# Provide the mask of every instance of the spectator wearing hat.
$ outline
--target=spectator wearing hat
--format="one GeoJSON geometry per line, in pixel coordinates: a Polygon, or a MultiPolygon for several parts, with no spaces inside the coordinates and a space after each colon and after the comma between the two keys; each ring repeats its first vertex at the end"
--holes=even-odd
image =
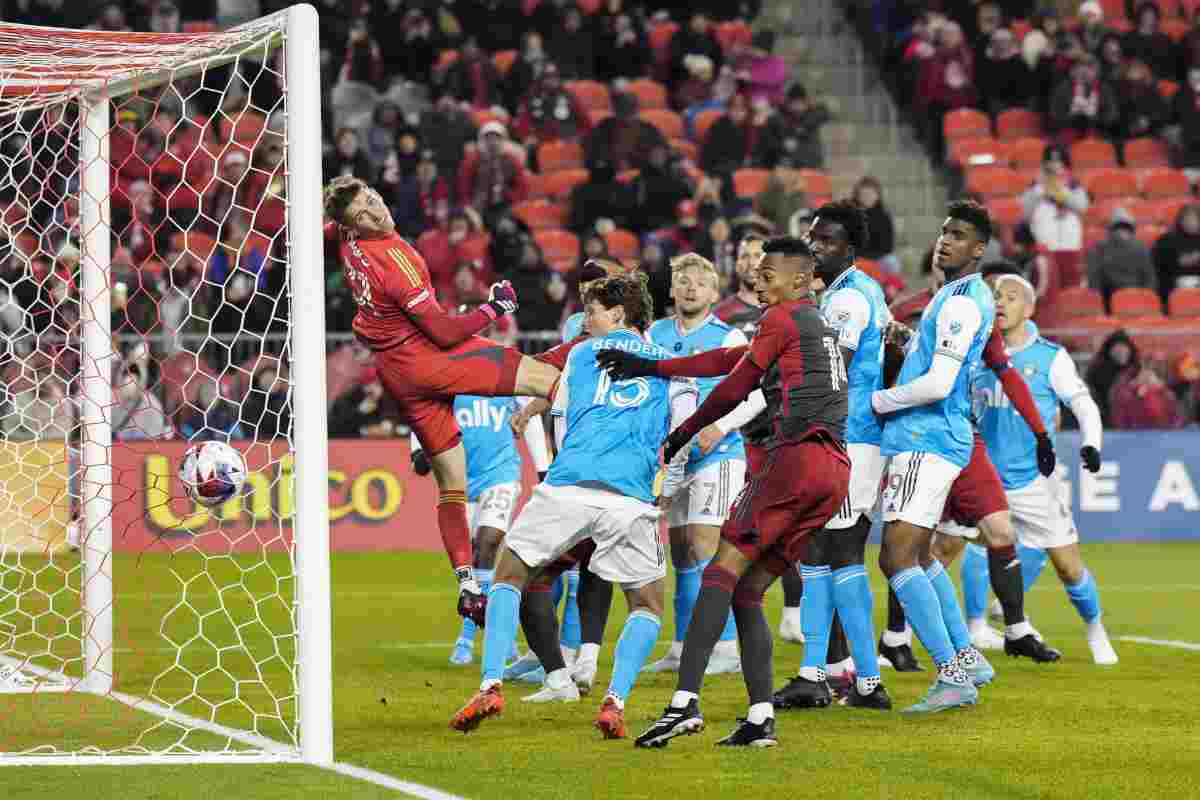
{"type": "Polygon", "coordinates": [[[1083,245],[1083,215],[1090,203],[1086,190],[1071,176],[1068,150],[1060,145],[1050,145],[1045,149],[1038,179],[1021,197],[1027,219],[1036,242],[1049,253],[1055,266],[1055,288],[1079,285],[1082,277],[1080,265],[1083,245]]]}
{"type": "Polygon", "coordinates": [[[1200,360],[1193,352],[1185,352],[1172,357],[1169,366],[1169,385],[1179,401],[1179,407],[1186,423],[1190,425],[1200,421],[1200,360]]]}
{"type": "Polygon", "coordinates": [[[1081,138],[1092,136],[1102,137],[1114,132],[1119,119],[1120,107],[1118,98],[1111,84],[1100,78],[1097,59],[1092,54],[1084,54],[1071,68],[1070,75],[1062,80],[1054,90],[1049,103],[1049,127],[1059,143],[1068,145],[1081,138]]]}
{"type": "Polygon", "coordinates": [[[777,34],[771,30],[760,30],[754,34],[749,47],[741,54],[736,63],[737,74],[752,101],[763,100],[772,106],[781,105],[784,99],[784,89],[788,79],[789,69],[785,60],[773,53],[777,34]]]}
{"type": "Polygon", "coordinates": [[[1094,56],[1098,54],[1101,45],[1106,35],[1114,31],[1104,24],[1104,12],[1103,8],[1098,0],[1086,0],[1079,5],[1078,16],[1080,22],[1077,32],[1081,45],[1086,52],[1094,56]]]}
{"type": "Polygon", "coordinates": [[[1190,203],[1181,208],[1177,214],[1172,227],[1155,242],[1152,251],[1152,257],[1157,275],[1157,282],[1164,305],[1173,290],[1179,288],[1200,288],[1200,204],[1190,203]]]}
{"type": "MultiPolygon", "coordinates": [[[[216,236],[222,225],[229,219],[247,216],[246,210],[258,208],[260,198],[253,195],[253,186],[249,174],[249,157],[247,152],[239,146],[231,144],[221,160],[218,174],[219,180],[211,181],[208,192],[202,199],[202,213],[197,222],[201,229],[216,236]]],[[[363,157],[363,169],[370,169],[363,157]]]]}
{"type": "Polygon", "coordinates": [[[589,163],[602,162],[611,163],[617,172],[633,168],[642,168],[654,148],[666,145],[666,141],[656,127],[638,117],[638,105],[636,97],[629,93],[619,92],[613,96],[613,115],[596,125],[586,137],[584,146],[586,158],[589,163]]]}
{"type": "Polygon", "coordinates": [[[684,61],[690,55],[699,55],[708,57],[713,64],[715,73],[719,71],[724,62],[724,56],[721,46],[713,34],[711,17],[705,10],[697,8],[693,10],[686,25],[679,28],[670,40],[668,60],[669,70],[668,81],[671,88],[675,88],[689,76],[684,61]]]}
{"type": "Polygon", "coordinates": [[[529,179],[522,159],[510,149],[507,130],[501,122],[494,121],[484,124],[480,129],[476,149],[468,154],[461,165],[458,175],[458,193],[459,201],[489,218],[524,200],[528,193],[529,179]]]}
{"type": "Polygon", "coordinates": [[[1176,46],[1169,36],[1160,29],[1161,12],[1157,4],[1151,0],[1145,0],[1137,5],[1134,18],[1135,28],[1124,35],[1122,42],[1125,57],[1143,62],[1151,69],[1155,77],[1159,79],[1175,78],[1178,61],[1178,54],[1176,46]]]}
{"type": "Polygon", "coordinates": [[[1032,73],[1021,56],[1018,44],[1012,32],[1006,28],[999,28],[992,33],[989,44],[982,52],[982,58],[978,60],[977,80],[981,97],[988,112],[994,116],[1009,108],[1030,106],[1035,96],[1036,86],[1032,80],[1032,73]]]}
{"type": "Polygon", "coordinates": [[[520,104],[514,127],[514,133],[530,153],[541,143],[550,140],[564,140],[573,141],[586,135],[590,129],[590,121],[586,112],[574,95],[564,89],[558,67],[552,62],[548,62],[544,66],[540,77],[520,104]]]}
{"type": "Polygon", "coordinates": [[[502,103],[501,77],[491,59],[480,47],[475,37],[469,37],[462,46],[459,58],[447,67],[441,81],[444,90],[460,101],[468,104],[475,109],[489,109],[502,103]]]}
{"type": "Polygon", "coordinates": [[[1114,292],[1123,288],[1144,288],[1157,289],[1157,278],[1149,248],[1136,238],[1136,223],[1131,214],[1124,208],[1116,208],[1108,224],[1106,238],[1096,244],[1087,255],[1087,285],[1101,293],[1107,306],[1114,292]]]}

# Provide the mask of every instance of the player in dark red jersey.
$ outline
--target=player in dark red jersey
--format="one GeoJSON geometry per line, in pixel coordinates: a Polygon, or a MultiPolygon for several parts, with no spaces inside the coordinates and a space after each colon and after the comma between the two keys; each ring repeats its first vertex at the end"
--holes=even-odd
{"type": "Polygon", "coordinates": [[[472,571],[472,550],[466,512],[466,472],[464,452],[452,405],[455,395],[507,396],[514,395],[549,397],[559,370],[476,335],[499,317],[517,309],[517,295],[506,282],[493,285],[489,300],[472,313],[452,317],[438,304],[424,260],[410,244],[396,233],[391,214],[379,194],[360,179],[344,176],[332,180],[325,189],[326,237],[338,239],[341,263],[358,308],[352,327],[358,338],[371,349],[382,382],[428,454],[439,488],[438,521],[445,548],[460,583],[459,613],[483,621],[484,601],[472,571]]]}
{"type": "Polygon", "coordinates": [[[763,594],[778,577],[795,567],[807,550],[809,534],[822,529],[846,498],[850,464],[844,446],[847,400],[845,368],[833,332],[809,297],[816,262],[804,240],[788,237],[767,241],[755,284],[760,303],[768,308],[749,347],[717,350],[688,358],[650,362],[623,354],[604,358],[611,364],[614,379],[649,374],[666,376],[681,365],[690,375],[699,358],[725,363],[738,354],[737,363],[696,412],[667,438],[663,456],[669,460],[704,427],[730,411],[761,383],[772,425],[763,468],[746,485],[722,529],[718,552],[704,572],[702,587],[684,643],[676,691],[661,719],[637,739],[637,746],[662,747],[674,736],[698,732],[705,726],[697,703],[704,669],[733,605],[750,705],[748,717],[718,744],[762,747],[776,744],[772,698],[773,678],[772,635],[762,609],[763,594]]]}
{"type": "Polygon", "coordinates": [[[738,288],[736,293],[716,304],[713,308],[713,314],[722,321],[741,330],[749,337],[753,335],[764,309],[760,306],[755,289],[755,271],[761,259],[764,239],[759,235],[751,233],[741,239],[735,264],[735,273],[738,284],[738,288]]]}

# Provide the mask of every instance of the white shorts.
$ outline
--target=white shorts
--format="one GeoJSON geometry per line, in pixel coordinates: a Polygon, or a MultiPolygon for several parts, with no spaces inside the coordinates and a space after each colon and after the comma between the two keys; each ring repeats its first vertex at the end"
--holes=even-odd
{"type": "Polygon", "coordinates": [[[1041,549],[1055,548],[1077,543],[1079,538],[1070,508],[1063,500],[1061,485],[1056,475],[1048,478],[1040,475],[1027,486],[1006,492],[1014,528],[1018,541],[1027,547],[1041,549]]]}
{"type": "Polygon", "coordinates": [[[861,516],[871,517],[880,495],[880,488],[886,465],[886,458],[881,455],[879,446],[862,443],[851,443],[846,446],[851,465],[849,488],[847,496],[837,513],[826,525],[827,530],[841,530],[853,527],[861,516]]]}
{"type": "Polygon", "coordinates": [[[932,531],[938,526],[952,485],[962,468],[931,452],[906,452],[891,456],[887,468],[887,482],[881,497],[884,522],[903,521],[932,531]]]}
{"type": "Polygon", "coordinates": [[[477,500],[467,504],[467,514],[470,525],[472,538],[474,538],[479,528],[485,526],[504,532],[508,531],[521,489],[520,482],[509,482],[495,485],[484,490],[477,500]]]}
{"type": "Polygon", "coordinates": [[[729,459],[707,465],[697,472],[687,477],[673,497],[668,516],[668,524],[671,529],[688,525],[706,525],[720,527],[724,522],[733,503],[741,491],[745,481],[746,463],[740,459],[729,459]]]}
{"type": "Polygon", "coordinates": [[[937,532],[941,534],[965,539],[969,541],[973,541],[979,539],[979,529],[975,527],[967,527],[951,520],[942,520],[937,527],[937,532]]]}
{"type": "Polygon", "coordinates": [[[506,539],[506,546],[532,570],[549,564],[584,540],[591,539],[597,545],[587,568],[600,578],[630,589],[644,586],[666,576],[666,557],[659,534],[660,509],[640,500],[601,490],[570,486],[554,486],[544,483],[536,487],[530,500],[521,511],[506,539]]]}

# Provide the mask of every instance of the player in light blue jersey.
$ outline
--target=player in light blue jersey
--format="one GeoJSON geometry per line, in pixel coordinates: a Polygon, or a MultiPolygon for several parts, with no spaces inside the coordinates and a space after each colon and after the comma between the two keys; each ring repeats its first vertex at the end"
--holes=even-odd
{"type": "MultiPolygon", "coordinates": [[[[766,403],[761,391],[756,391],[732,413],[702,430],[688,455],[682,485],[664,490],[673,497],[668,516],[671,558],[675,573],[674,613],[675,619],[675,638],[666,656],[646,668],[650,672],[678,671],[684,639],[700,589],[702,573],[716,552],[721,528],[745,481],[746,463],[742,436],[738,429],[765,409],[766,403]]],[[[712,309],[719,297],[719,275],[711,262],[696,253],[687,253],[671,260],[671,292],[675,307],[674,315],[651,324],[647,338],[674,356],[690,355],[719,348],[747,345],[745,333],[712,315],[712,309]]],[[[740,668],[736,627],[731,613],[706,669],[707,675],[739,672],[740,668]]],[[[721,377],[696,378],[701,403],[720,381],[721,377]]]]}
{"type": "Polygon", "coordinates": [[[884,332],[892,318],[882,289],[876,281],[854,266],[854,252],[866,242],[868,233],[866,214],[851,199],[827,204],[816,212],[808,237],[825,289],[819,305],[823,318],[838,333],[837,346],[847,367],[848,407],[845,436],[851,465],[850,490],[838,513],[812,538],[800,571],[805,585],[801,619],[805,644],[804,660],[798,674],[773,697],[777,708],[828,707],[833,698],[826,674],[830,633],[836,608],[852,653],[855,678],[844,688],[847,705],[884,710],[892,708],[891,700],[881,682],[872,617],[873,601],[865,567],[865,549],[885,465],[880,449],[883,428],[871,405],[872,393],[883,388],[884,332]]]}
{"type": "MultiPolygon", "coordinates": [[[[608,279],[591,288],[586,298],[591,339],[576,345],[567,358],[555,399],[558,454],[546,478],[520,514],[503,547],[488,598],[481,689],[454,717],[450,726],[467,733],[505,707],[501,689],[504,660],[516,636],[522,590],[533,575],[582,543],[594,543],[587,570],[623,587],[630,610],[614,654],[614,672],[595,724],[607,739],[626,736],[623,708],[637,675],[651,653],[660,631],[666,569],[654,492],[659,465],[659,446],[676,422],[681,422],[695,410],[695,391],[691,384],[652,377],[613,381],[595,362],[602,349],[619,349],[656,360],[671,355],[639,335],[652,318],[652,305],[643,275],[608,279]]],[[[564,665],[548,671],[542,694],[559,693],[565,699],[578,698],[578,691],[564,665]]]]}
{"type": "Polygon", "coordinates": [[[939,562],[927,556],[931,537],[941,518],[951,486],[970,458],[974,437],[970,415],[970,378],[982,365],[980,360],[994,321],[995,309],[993,295],[976,271],[992,232],[987,210],[970,200],[951,203],[935,247],[934,261],[948,279],[926,309],[908,348],[896,387],[872,393],[872,407],[885,418],[880,451],[890,458],[882,501],[885,526],[879,565],[901,602],[910,623],[938,667],[937,679],[923,700],[908,711],[928,712],[977,703],[979,686],[995,677],[991,666],[972,645],[953,584],[939,562]]]}
{"type": "MultiPolygon", "coordinates": [[[[981,432],[1002,481],[1019,541],[1027,585],[1033,584],[1046,560],[1039,555],[1047,553],[1070,599],[1086,625],[1088,642],[1095,664],[1113,665],[1119,661],[1101,620],[1101,608],[1096,581],[1081,558],[1076,527],[1056,475],[1045,478],[1038,471],[1035,439],[1009,402],[993,373],[981,372],[971,385],[981,432]]],[[[1067,404],[1080,422],[1084,444],[1080,454],[1084,468],[1096,473],[1101,462],[1102,424],[1100,411],[1066,350],[1040,336],[1032,320],[1037,293],[1022,276],[1004,274],[995,280],[996,322],[1004,337],[1014,367],[1024,375],[1050,433],[1057,431],[1060,404],[1067,404]]],[[[987,562],[969,578],[964,564],[964,599],[969,612],[983,616],[987,587],[987,562]]]]}

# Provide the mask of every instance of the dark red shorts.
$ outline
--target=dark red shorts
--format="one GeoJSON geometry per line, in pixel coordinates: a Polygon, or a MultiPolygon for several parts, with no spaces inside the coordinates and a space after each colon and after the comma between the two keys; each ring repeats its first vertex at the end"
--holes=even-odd
{"type": "Polygon", "coordinates": [[[966,467],[961,471],[951,487],[943,512],[943,521],[950,520],[967,527],[976,527],[979,521],[994,513],[1005,511],[1009,508],[1000,478],[988,454],[982,438],[976,433],[971,457],[966,467]]]}
{"type": "Polygon", "coordinates": [[[747,476],[751,477],[760,473],[768,455],[767,451],[763,448],[748,441],[744,441],[744,447],[746,458],[747,472],[747,476]]]}
{"type": "Polygon", "coordinates": [[[807,549],[808,534],[821,530],[837,512],[848,492],[850,465],[847,454],[829,442],[818,438],[784,445],[768,452],[762,468],[753,474],[743,489],[721,531],[721,537],[753,562],[762,562],[773,575],[782,575],[803,559],[807,549]]]}
{"type": "Polygon", "coordinates": [[[454,348],[443,350],[405,344],[375,353],[375,363],[384,387],[397,402],[403,419],[413,429],[426,452],[432,456],[450,449],[460,442],[461,433],[455,420],[452,404],[457,395],[504,396],[513,394],[522,353],[475,335],[454,348]]]}

